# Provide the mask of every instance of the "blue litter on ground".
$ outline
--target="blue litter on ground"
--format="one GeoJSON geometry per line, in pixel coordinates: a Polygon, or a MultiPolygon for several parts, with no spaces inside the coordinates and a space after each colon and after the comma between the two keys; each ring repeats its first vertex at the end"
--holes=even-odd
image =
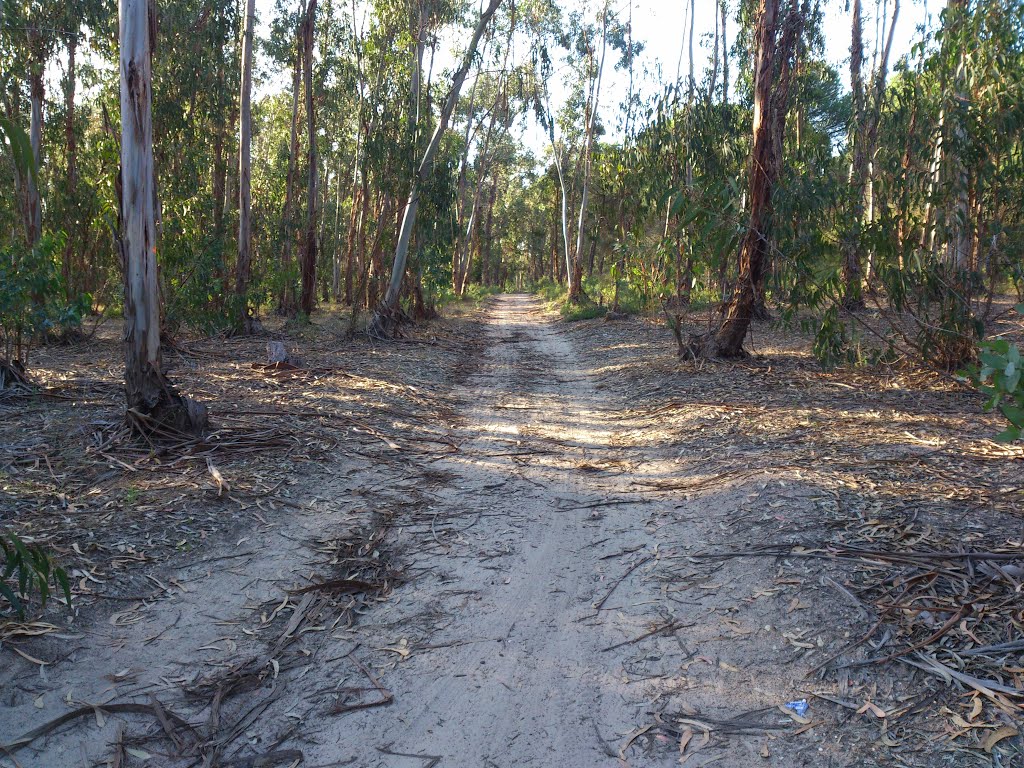
{"type": "Polygon", "coordinates": [[[804,716],[809,708],[809,703],[805,698],[800,700],[790,701],[785,704],[786,708],[791,710],[799,716],[804,716]]]}

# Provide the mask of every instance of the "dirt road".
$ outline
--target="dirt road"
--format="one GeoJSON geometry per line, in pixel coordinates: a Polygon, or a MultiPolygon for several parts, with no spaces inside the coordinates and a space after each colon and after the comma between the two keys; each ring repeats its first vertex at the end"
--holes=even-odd
{"type": "Polygon", "coordinates": [[[407,537],[403,549],[409,568],[429,574],[402,590],[371,619],[387,628],[366,642],[395,646],[427,610],[436,615],[437,630],[422,638],[431,649],[415,651],[386,677],[396,701],[387,711],[367,710],[342,721],[325,723],[313,763],[350,753],[356,765],[392,766],[423,765],[424,761],[384,754],[380,750],[442,757],[439,766],[591,766],[611,763],[625,734],[646,723],[644,685],[632,683],[622,667],[626,652],[609,648],[649,631],[643,616],[610,609],[637,601],[637,591],[624,584],[595,610],[624,570],[650,556],[657,541],[643,526],[651,507],[628,492],[625,481],[607,473],[622,457],[611,448],[617,420],[556,324],[541,316],[537,299],[518,295],[498,297],[489,314],[487,355],[458,395],[468,410],[459,453],[442,466],[455,476],[430,504],[437,518],[455,517],[466,522],[458,536],[444,539],[438,551],[429,529],[407,537]]]}
{"type": "MultiPolygon", "coordinates": [[[[402,768],[660,766],[841,765],[873,765],[868,752],[851,755],[841,743],[778,710],[778,704],[808,696],[807,674],[819,651],[846,641],[819,635],[837,608],[801,600],[800,567],[760,561],[707,562],[691,554],[753,539],[746,504],[766,490],[770,477],[753,487],[717,482],[713,495],[700,497],[671,490],[686,467],[684,451],[637,421],[625,398],[606,389],[608,357],[581,354],[565,329],[531,296],[509,295],[493,299],[478,323],[487,351],[468,360],[452,396],[460,416],[445,438],[458,450],[397,457],[390,465],[341,454],[297,487],[313,486],[309,497],[254,511],[254,523],[187,566],[146,575],[161,590],[152,597],[127,595],[61,640],[47,637],[35,657],[17,658],[1,675],[0,744],[77,708],[81,716],[41,735],[16,755],[21,766],[255,766],[285,765],[402,768]],[[367,603],[350,602],[353,582],[341,580],[341,591],[312,589],[330,566],[343,566],[354,553],[398,574],[396,587],[367,603]],[[386,536],[343,551],[333,542],[350,537],[354,526],[387,520],[386,536]]],[[[804,492],[789,487],[791,504],[804,492]]]]}

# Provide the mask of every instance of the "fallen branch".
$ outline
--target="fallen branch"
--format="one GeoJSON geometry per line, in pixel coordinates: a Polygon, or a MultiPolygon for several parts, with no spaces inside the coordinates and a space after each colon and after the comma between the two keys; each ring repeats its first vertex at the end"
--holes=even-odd
{"type": "MultiPolygon", "coordinates": [[[[37,739],[50,733],[65,724],[86,716],[95,715],[96,711],[122,714],[148,714],[160,719],[155,709],[151,704],[133,703],[111,703],[109,704],[83,706],[68,712],[40,726],[25,733],[11,742],[0,746],[0,751],[9,753],[14,752],[32,743],[37,739]]],[[[178,727],[190,727],[186,721],[177,716],[165,711],[166,717],[178,727]]]]}
{"type": "Polygon", "coordinates": [[[679,620],[662,626],[643,634],[638,637],[615,644],[601,649],[601,652],[605,652],[636,643],[653,636],[664,633],[672,632],[678,629],[691,627],[697,625],[694,623],[685,624],[679,620]]]}
{"type": "Polygon", "coordinates": [[[219,764],[224,768],[270,768],[284,764],[293,765],[304,760],[304,754],[298,750],[291,749],[287,750],[277,750],[257,755],[229,760],[219,764]]]}
{"type": "Polygon", "coordinates": [[[611,587],[601,600],[592,606],[597,610],[601,610],[603,606],[617,588],[632,572],[645,563],[650,562],[653,558],[649,556],[638,561],[629,568],[625,572],[611,587]]]}

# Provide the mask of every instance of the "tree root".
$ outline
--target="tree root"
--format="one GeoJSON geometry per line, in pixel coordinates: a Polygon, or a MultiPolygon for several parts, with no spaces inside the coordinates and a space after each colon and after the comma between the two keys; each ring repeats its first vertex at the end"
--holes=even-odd
{"type": "Polygon", "coordinates": [[[581,285],[575,293],[570,293],[567,299],[567,304],[578,306],[589,306],[595,303],[583,289],[581,285]]]}
{"type": "Polygon", "coordinates": [[[259,336],[264,334],[265,330],[260,320],[248,314],[239,322],[235,323],[233,327],[229,328],[226,334],[227,338],[234,338],[254,336],[259,336]]]}
{"type": "Polygon", "coordinates": [[[194,399],[179,394],[168,388],[155,407],[147,412],[134,408],[129,408],[126,413],[127,422],[132,432],[147,439],[179,439],[184,436],[202,435],[209,426],[208,414],[205,406],[194,399]]]}
{"type": "Polygon", "coordinates": [[[740,349],[739,354],[727,353],[718,343],[715,331],[710,331],[699,334],[688,334],[687,340],[683,341],[681,333],[674,330],[679,348],[679,357],[685,360],[718,359],[744,359],[750,356],[746,350],[740,349]]]}
{"type": "Polygon", "coordinates": [[[400,327],[407,324],[411,325],[414,321],[400,308],[390,309],[382,305],[377,308],[366,329],[366,334],[373,339],[383,341],[393,340],[401,337],[400,327]]]}
{"type": "Polygon", "coordinates": [[[18,361],[9,362],[0,357],[0,391],[9,390],[18,390],[29,391],[33,390],[35,386],[28,377],[22,364],[18,361]]]}

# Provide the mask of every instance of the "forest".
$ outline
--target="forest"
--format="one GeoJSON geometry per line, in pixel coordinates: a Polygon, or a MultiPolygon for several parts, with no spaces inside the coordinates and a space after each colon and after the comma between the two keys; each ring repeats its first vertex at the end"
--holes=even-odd
{"type": "Polygon", "coordinates": [[[381,766],[1024,766],[1024,380],[1024,0],[175,0],[0,0],[0,660],[0,766],[381,766]]]}

